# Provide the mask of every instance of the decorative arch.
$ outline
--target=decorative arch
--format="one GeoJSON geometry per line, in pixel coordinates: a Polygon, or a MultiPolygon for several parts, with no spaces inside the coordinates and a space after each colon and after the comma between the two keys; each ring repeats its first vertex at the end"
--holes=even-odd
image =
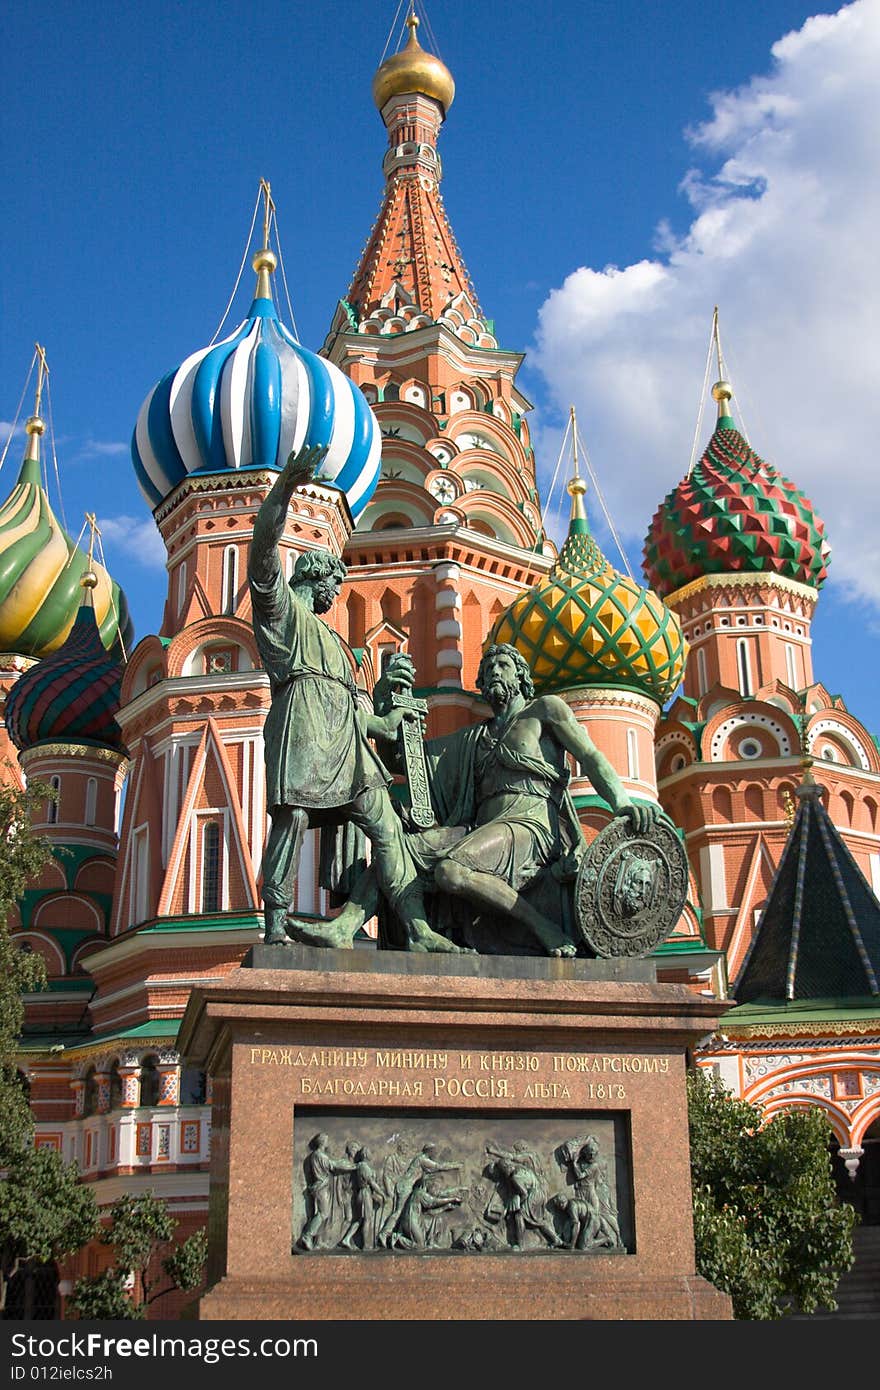
{"type": "Polygon", "coordinates": [[[825,1113],[840,1147],[850,1147],[849,1130],[849,1118],[836,1104],[825,1097],[795,1093],[780,1097],[773,1097],[765,1104],[760,1104],[765,1119],[769,1121],[776,1115],[788,1109],[820,1109],[825,1113]]]}
{"type": "Polygon", "coordinates": [[[68,892],[44,898],[34,910],[31,924],[33,928],[51,929],[55,927],[74,928],[92,933],[102,931],[105,925],[102,912],[91,898],[76,892],[68,892]]]}
{"type": "Polygon", "coordinates": [[[166,670],[166,649],[157,635],[149,635],[137,644],[123,673],[120,698],[123,707],[155,683],[157,674],[159,680],[164,677],[166,670]]]}
{"type": "Polygon", "coordinates": [[[862,1106],[857,1109],[852,1118],[852,1147],[860,1146],[867,1132],[880,1118],[880,1091],[875,1091],[865,1099],[862,1106]]]}
{"type": "Polygon", "coordinates": [[[824,758],[825,761],[840,761],[867,771],[877,770],[873,767],[866,744],[852,728],[840,718],[824,716],[813,720],[809,728],[807,738],[808,749],[812,755],[822,759],[824,749],[829,746],[843,755],[839,758],[824,758]]]}
{"type": "Polygon", "coordinates": [[[166,650],[168,677],[175,677],[205,673],[196,669],[203,653],[214,647],[239,651],[240,670],[254,670],[260,665],[252,626],[238,617],[226,616],[212,616],[190,624],[172,639],[166,650]]]}
{"type": "Polygon", "coordinates": [[[732,735],[738,731],[750,731],[770,737],[776,745],[776,756],[786,757],[791,755],[793,743],[791,730],[782,722],[760,706],[746,712],[735,714],[721,721],[710,735],[709,748],[709,757],[712,762],[729,761],[729,746],[732,735]]]}
{"type": "Polygon", "coordinates": [[[74,951],[71,958],[71,974],[88,974],[83,963],[87,958],[108,944],[105,938],[100,938],[92,938],[79,944],[74,951]]]}
{"type": "Polygon", "coordinates": [[[764,808],[764,796],[762,787],[757,784],[750,784],[745,787],[744,798],[747,813],[756,819],[761,820],[765,819],[764,808]]]}
{"type": "Polygon", "coordinates": [[[59,944],[44,932],[31,929],[20,933],[15,933],[12,938],[13,943],[17,948],[33,952],[41,957],[46,965],[47,973],[51,978],[63,976],[68,972],[64,954],[59,944]]]}

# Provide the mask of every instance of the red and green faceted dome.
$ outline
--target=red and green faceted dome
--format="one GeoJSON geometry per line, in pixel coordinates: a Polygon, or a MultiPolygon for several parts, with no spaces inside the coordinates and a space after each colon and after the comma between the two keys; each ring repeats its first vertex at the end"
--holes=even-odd
{"type": "Polygon", "coordinates": [[[119,709],[123,669],[119,656],[105,650],[91,601],[87,600],[80,607],[67,638],[57,651],[45,657],[22,675],[11,689],[5,706],[5,719],[10,738],[20,751],[45,742],[63,742],[95,744],[125,753],[123,737],[115,716],[119,709]]]}
{"type": "Polygon", "coordinates": [[[757,455],[735,427],[731,416],[722,415],[705,451],[695,468],[669,493],[656,512],[644,544],[644,571],[650,585],[664,598],[693,581],[707,575],[729,573],[773,573],[819,590],[826,577],[830,551],[824,525],[810,502],[793,483],[757,455]]]}
{"type": "Polygon", "coordinates": [[[568,536],[551,571],[532,588],[519,595],[497,621],[486,643],[513,644],[528,662],[537,693],[544,694],[580,687],[608,687],[632,689],[663,704],[677,688],[683,676],[687,648],[678,619],[655,594],[614,569],[592,538],[585,517],[573,517],[568,536]]]}

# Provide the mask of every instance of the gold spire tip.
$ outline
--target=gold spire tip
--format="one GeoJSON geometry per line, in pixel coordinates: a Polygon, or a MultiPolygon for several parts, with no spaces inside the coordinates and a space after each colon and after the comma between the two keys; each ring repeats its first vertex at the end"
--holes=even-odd
{"type": "Polygon", "coordinates": [[[575,476],[567,483],[566,488],[572,499],[570,518],[572,522],[576,520],[586,520],[586,511],[584,497],[587,491],[587,482],[579,476],[575,476]]]}
{"type": "Polygon", "coordinates": [[[275,204],[271,194],[271,184],[264,178],[260,179],[260,192],[264,200],[263,233],[263,245],[255,254],[252,261],[252,266],[258,277],[255,295],[257,299],[273,299],[269,277],[277,267],[278,259],[269,246],[270,229],[272,219],[275,214],[275,204]]]}
{"type": "Polygon", "coordinates": [[[722,379],[715,382],[712,388],[712,395],[714,399],[718,404],[718,418],[729,417],[730,415],[729,403],[733,395],[732,385],[726,380],[722,379]]]}
{"type": "Polygon", "coordinates": [[[37,380],[33,415],[28,418],[25,424],[25,430],[28,440],[25,458],[29,460],[39,460],[39,440],[45,430],[45,424],[40,414],[42,396],[45,380],[48,375],[48,369],[45,350],[41,344],[35,343],[35,355],[38,365],[37,380]]]}

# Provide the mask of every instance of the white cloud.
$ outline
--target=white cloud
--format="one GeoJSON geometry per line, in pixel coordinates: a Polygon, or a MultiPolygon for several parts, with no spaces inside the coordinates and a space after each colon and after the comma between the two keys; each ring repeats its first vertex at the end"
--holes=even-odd
{"type": "Polygon", "coordinates": [[[78,456],[82,457],[95,456],[103,456],[112,457],[129,455],[131,447],[130,442],[120,441],[100,441],[89,439],[83,444],[78,456]]]}
{"type": "Polygon", "coordinates": [[[121,515],[115,517],[98,519],[98,525],[101,532],[109,568],[114,571],[110,552],[114,547],[124,551],[125,555],[145,567],[153,569],[165,569],[167,556],[161,536],[152,518],[144,519],[121,515]]]}
{"type": "MultiPolygon", "coordinates": [[[[697,164],[682,181],[693,215],[687,233],[676,239],[664,223],[657,230],[657,257],[621,268],[577,268],[541,307],[537,361],[561,407],[573,402],[613,516],[626,533],[644,535],[653,510],[688,467],[713,305],[720,305],[722,344],[753,447],[801,487],[825,519],[834,553],[831,573],[849,589],[880,604],[878,449],[875,434],[880,296],[876,266],[880,203],[880,3],[858,0],[835,14],[816,16],[772,46],[773,70],[738,89],[711,96],[712,118],[686,133],[697,164]]],[[[710,432],[715,408],[710,400],[699,435],[702,450],[710,432]]]]}

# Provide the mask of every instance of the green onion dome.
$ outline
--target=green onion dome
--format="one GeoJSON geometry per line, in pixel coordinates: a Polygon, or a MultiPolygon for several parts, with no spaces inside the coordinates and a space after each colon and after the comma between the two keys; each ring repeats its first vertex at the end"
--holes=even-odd
{"type": "MultiPolygon", "coordinates": [[[[27,421],[28,443],[25,458],[14,490],[0,508],[0,650],[39,658],[60,648],[73,626],[81,601],[81,579],[89,569],[89,558],[74,542],[55,517],[42,484],[39,457],[39,438],[43,430],[43,421],[35,416],[27,421]]],[[[134,634],[124,593],[101,565],[91,565],[98,581],[94,591],[94,611],[103,647],[110,649],[120,637],[128,650],[134,634]]]]}
{"type": "Polygon", "coordinates": [[[816,514],[810,501],[771,465],[759,457],[736,428],[729,414],[730,386],[722,380],[712,390],[720,408],[716,428],[703,455],[691,472],[669,493],[656,512],[644,544],[644,571],[649,583],[664,598],[694,580],[710,574],[771,572],[819,590],[826,577],[830,553],[823,522],[816,514]]]}
{"type": "Polygon", "coordinates": [[[21,751],[46,742],[64,742],[97,744],[122,753],[126,752],[116,715],[119,709],[123,667],[118,655],[111,654],[104,647],[92,601],[96,578],[95,572],[86,572],[80,593],[82,601],[68,636],[59,649],[34,665],[18,679],[7,698],[5,720],[12,741],[21,751]]]}
{"type": "Polygon", "coordinates": [[[614,569],[592,538],[583,504],[584,482],[577,477],[568,486],[574,502],[568,536],[551,571],[532,588],[519,595],[497,621],[487,642],[512,644],[528,662],[537,693],[544,694],[579,687],[602,686],[635,690],[663,704],[682,680],[687,648],[678,619],[655,594],[614,569]]]}

